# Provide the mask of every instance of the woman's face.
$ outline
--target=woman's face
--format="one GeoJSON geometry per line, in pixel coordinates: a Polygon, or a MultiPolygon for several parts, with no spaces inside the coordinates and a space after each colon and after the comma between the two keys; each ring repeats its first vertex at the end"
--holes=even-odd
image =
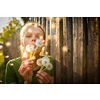
{"type": "MultiPolygon", "coordinates": [[[[39,26],[36,27],[32,25],[31,25],[27,27],[26,28],[24,31],[24,42],[23,40],[22,44],[26,49],[26,47],[28,44],[33,45],[35,45],[36,40],[39,39],[42,41],[43,41],[44,34],[41,28],[37,27],[39,26]]],[[[42,48],[43,47],[39,47],[36,52],[37,53],[41,52],[42,48]]]]}

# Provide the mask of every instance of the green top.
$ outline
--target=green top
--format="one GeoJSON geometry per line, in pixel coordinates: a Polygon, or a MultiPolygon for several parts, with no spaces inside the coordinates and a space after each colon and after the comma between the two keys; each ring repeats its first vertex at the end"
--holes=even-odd
{"type": "MultiPolygon", "coordinates": [[[[18,57],[20,58],[13,59],[8,62],[6,66],[6,70],[5,74],[6,78],[6,83],[17,82],[19,84],[23,84],[24,82],[24,78],[19,74],[18,70],[22,62],[21,57],[18,57]]],[[[47,69],[43,71],[49,74],[50,76],[54,76],[54,60],[51,56],[45,55],[50,58],[50,64],[51,62],[53,66],[52,70],[47,70],[47,69]]],[[[38,69],[33,71],[34,75],[33,73],[32,84],[39,84],[38,77],[36,77],[37,71],[41,70],[39,69],[41,68],[38,69]]],[[[44,55],[40,57],[46,56],[44,55]]]]}

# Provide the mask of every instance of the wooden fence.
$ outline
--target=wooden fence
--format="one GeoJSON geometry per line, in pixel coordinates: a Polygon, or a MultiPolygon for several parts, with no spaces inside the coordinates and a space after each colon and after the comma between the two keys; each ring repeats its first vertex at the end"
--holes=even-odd
{"type": "MultiPolygon", "coordinates": [[[[96,84],[100,83],[100,40],[100,18],[86,17],[88,18],[82,17],[81,18],[77,17],[53,17],[52,19],[43,17],[32,17],[30,21],[38,22],[44,27],[47,44],[46,44],[44,53],[47,53],[53,57],[55,61],[55,83],[60,84],[65,84],[63,83],[72,84],[88,84],[86,83],[93,84],[91,83],[96,84]]],[[[5,58],[6,64],[7,62],[7,61],[13,58],[20,56],[20,52],[18,52],[18,48],[20,44],[19,37],[19,29],[13,36],[9,38],[6,42],[8,41],[11,42],[11,46],[7,47],[4,42],[4,56],[9,55],[9,58],[5,58]]]]}

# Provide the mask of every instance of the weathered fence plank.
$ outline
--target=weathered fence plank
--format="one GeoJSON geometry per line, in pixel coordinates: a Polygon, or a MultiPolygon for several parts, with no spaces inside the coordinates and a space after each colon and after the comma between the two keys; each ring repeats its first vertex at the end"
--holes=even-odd
{"type": "Polygon", "coordinates": [[[45,34],[46,34],[45,40],[46,40],[45,50],[46,52],[45,53],[49,55],[50,55],[50,37],[51,39],[50,34],[50,21],[47,17],[46,19],[46,30],[45,34]]]}
{"type": "Polygon", "coordinates": [[[98,21],[99,23],[98,18],[88,18],[88,83],[91,83],[89,84],[94,83],[98,83],[98,62],[99,64],[98,59],[98,57],[99,53],[98,55],[99,51],[99,25],[98,21]]]}
{"type": "MultiPolygon", "coordinates": [[[[65,23],[66,21],[66,27],[67,31],[66,29],[66,35],[64,36],[65,38],[67,34],[67,40],[66,38],[63,40],[64,42],[67,41],[67,46],[65,43],[65,49],[67,54],[65,58],[67,57],[67,59],[65,61],[66,65],[65,63],[66,67],[64,70],[66,69],[66,75],[67,73],[65,81],[66,79],[67,83],[73,83],[73,42],[72,29],[72,18],[71,17],[67,17],[65,23]]],[[[63,52],[64,52],[64,51],[63,50],[63,52]]],[[[64,59],[63,58],[63,60],[64,60],[64,59]]]]}
{"type": "Polygon", "coordinates": [[[77,35],[78,31],[78,28],[77,30],[78,25],[77,21],[78,23],[78,18],[73,18],[73,83],[78,83],[79,82],[78,79],[79,79],[78,76],[77,68],[78,56],[78,41],[77,43],[78,37],[78,33],[77,35]]]}

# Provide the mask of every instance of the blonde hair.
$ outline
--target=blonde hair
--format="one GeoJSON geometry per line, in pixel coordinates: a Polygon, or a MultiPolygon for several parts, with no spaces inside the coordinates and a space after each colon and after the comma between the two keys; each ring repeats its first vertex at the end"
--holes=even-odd
{"type": "MultiPolygon", "coordinates": [[[[21,44],[23,40],[24,41],[24,37],[25,31],[27,27],[33,25],[37,27],[41,28],[44,34],[44,40],[45,38],[45,33],[43,27],[37,23],[33,22],[28,22],[21,28],[20,33],[20,38],[21,44]]],[[[25,48],[21,45],[20,46],[21,56],[23,57],[25,52],[25,48]]],[[[23,42],[23,43],[24,43],[25,42],[23,42]]]]}

